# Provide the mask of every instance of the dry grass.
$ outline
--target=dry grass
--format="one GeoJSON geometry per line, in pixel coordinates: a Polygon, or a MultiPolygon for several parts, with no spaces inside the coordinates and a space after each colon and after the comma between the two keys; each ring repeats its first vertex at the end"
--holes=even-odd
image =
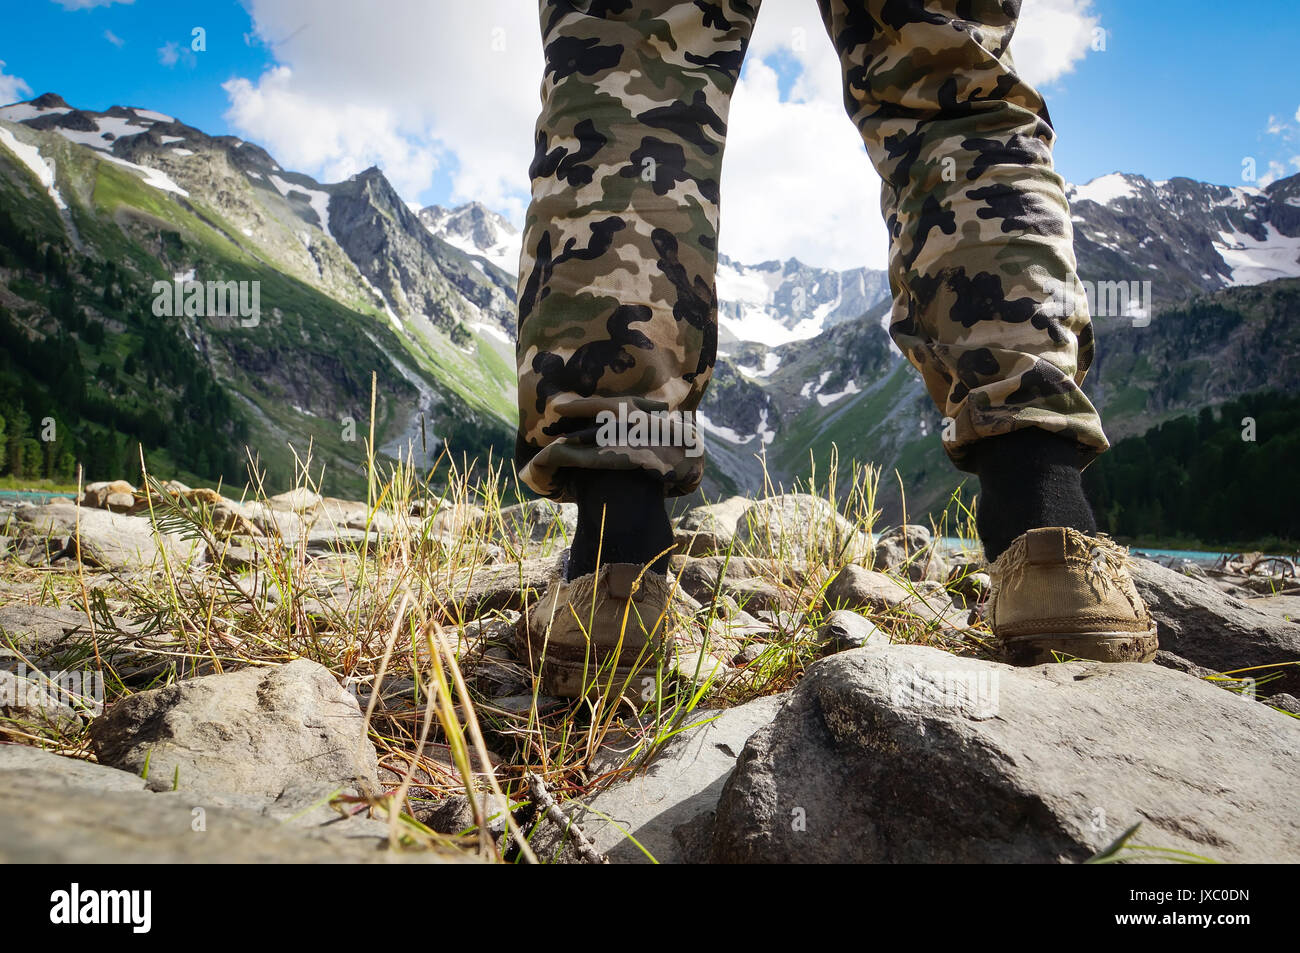
{"type": "MultiPolygon", "coordinates": [[[[708,720],[710,710],[790,688],[824,651],[818,640],[828,582],[850,561],[871,565],[879,472],[870,466],[831,467],[790,490],[816,496],[838,515],[750,526],[722,560],[750,559],[766,606],[774,598],[781,611],[754,611],[758,597],[728,592],[721,582],[675,633],[707,659],[720,656],[728,666],[658,683],[657,693],[638,708],[615,692],[572,704],[544,698],[528,663],[514,654],[513,631],[520,603],[487,608],[466,597],[487,576],[507,580],[500,591],[518,590],[535,577],[538,560],[557,560],[569,542],[563,521],[553,517],[523,536],[513,531],[508,505],[525,498],[516,478],[491,461],[471,472],[445,457],[429,473],[375,459],[368,455],[369,489],[359,529],[329,547],[307,534],[228,535],[219,530],[210,507],[170,496],[152,479],[150,517],[160,529],[194,541],[207,561],[166,559],[152,574],[102,573],[75,564],[33,569],[11,559],[3,570],[8,601],[74,607],[85,614],[90,635],[80,653],[104,666],[109,704],[124,695],[195,676],[306,658],[322,664],[358,697],[384,772],[384,790],[364,800],[377,815],[390,817],[394,845],[452,845],[492,859],[528,859],[525,831],[497,841],[488,835],[489,816],[527,815],[529,772],[537,772],[561,803],[638,769],[671,736],[708,720]],[[426,805],[457,793],[471,797],[477,828],[456,839],[436,834],[414,819],[426,805]],[[145,643],[149,655],[124,669],[114,646],[145,643]]],[[[892,639],[982,655],[981,630],[958,632],[913,612],[891,611],[870,616],[892,639]]],[[[86,730],[11,722],[0,725],[0,736],[90,758],[86,730]]],[[[950,604],[939,586],[916,583],[897,576],[920,599],[950,604]]],[[[957,500],[960,518],[950,530],[974,544],[973,513],[957,500]]],[[[299,464],[297,486],[314,492],[320,481],[308,454],[299,464]]],[[[250,469],[255,503],[267,500],[254,461],[250,469]]]]}

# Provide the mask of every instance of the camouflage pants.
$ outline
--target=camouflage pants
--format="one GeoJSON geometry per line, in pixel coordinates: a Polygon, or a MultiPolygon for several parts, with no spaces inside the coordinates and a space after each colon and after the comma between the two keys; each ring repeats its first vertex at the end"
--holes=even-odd
{"type": "MultiPolygon", "coordinates": [[[[710,379],[717,343],[715,288],[720,177],[729,105],[760,0],[540,0],[545,69],[520,272],[518,360],[520,421],[516,452],[522,478],[543,495],[564,496],[563,468],[644,469],[661,475],[671,495],[691,492],[701,479],[704,459],[680,446],[607,446],[597,439],[601,411],[694,411],[710,379]]],[[[1008,50],[1020,0],[817,0],[843,69],[845,105],[883,182],[881,203],[890,238],[889,273],[894,303],[890,332],[946,418],[945,448],[958,467],[973,441],[1030,425],[1067,434],[1087,459],[1108,447],[1098,416],[1079,386],[1093,356],[1091,321],[1076,272],[1069,210],[1050,155],[1054,134],[1044,102],[1015,72],[1008,50]],[[1060,300],[1077,302],[1068,315],[1060,300]]]]}

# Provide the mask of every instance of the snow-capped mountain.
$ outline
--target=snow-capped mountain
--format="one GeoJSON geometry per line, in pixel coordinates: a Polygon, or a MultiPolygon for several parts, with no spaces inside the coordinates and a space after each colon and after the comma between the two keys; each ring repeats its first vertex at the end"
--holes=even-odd
{"type": "Polygon", "coordinates": [[[283,169],[264,149],[233,136],[212,137],[169,116],[150,110],[118,105],[100,113],[72,108],[59,96],[48,93],[36,99],[0,108],[0,119],[51,132],[96,152],[100,159],[128,169],[149,186],[187,200],[216,202],[248,242],[275,252],[277,258],[330,285],[351,285],[347,290],[381,307],[399,329],[411,319],[427,321],[449,332],[459,323],[473,328],[487,323],[499,332],[513,332],[512,280],[467,258],[461,241],[447,242],[423,228],[376,167],[338,183],[320,183],[308,175],[283,169]],[[338,262],[327,261],[337,249],[345,252],[353,267],[338,272],[338,262]],[[445,286],[452,285],[459,294],[447,295],[445,286]]]}
{"type": "Polygon", "coordinates": [[[473,257],[480,256],[512,276],[518,273],[522,238],[518,230],[503,216],[488,209],[479,202],[471,202],[451,209],[436,205],[419,210],[418,219],[431,233],[473,257]]]}
{"type": "MultiPolygon", "coordinates": [[[[1085,388],[1102,411],[1111,439],[1144,432],[1161,420],[1258,389],[1300,390],[1300,284],[1300,175],[1274,182],[1264,188],[1220,186],[1182,178],[1159,182],[1118,173],[1069,189],[1080,278],[1097,292],[1098,352],[1085,388]],[[1109,309],[1105,290],[1122,287],[1139,295],[1151,294],[1150,308],[1109,309]]],[[[941,504],[961,477],[945,461],[936,437],[941,422],[918,377],[887,340],[888,289],[881,274],[880,299],[863,307],[861,297],[835,311],[839,321],[819,323],[817,310],[788,310],[779,321],[782,330],[823,328],[801,341],[793,334],[773,347],[734,341],[719,362],[722,388],[704,398],[710,438],[726,450],[713,456],[740,488],[755,489],[763,478],[762,453],[768,474],[780,479],[806,470],[810,452],[823,453],[835,443],[842,458],[853,456],[903,471],[911,499],[923,506],[941,504]]],[[[747,269],[728,262],[719,275],[720,311],[745,315],[750,301],[789,302],[796,288],[814,289],[795,268],[792,282],[775,263],[747,269]]],[[[763,335],[773,324],[769,313],[755,315],[756,333],[732,321],[732,336],[763,335]]]]}
{"type": "Polygon", "coordinates": [[[1295,176],[1271,183],[1267,188],[1215,185],[1181,177],[1156,182],[1139,175],[1112,173],[1081,186],[1069,186],[1066,193],[1072,208],[1075,244],[1081,278],[1097,281],[1151,279],[1158,308],[1183,302],[1190,296],[1232,286],[1256,284],[1273,279],[1300,276],[1300,183],[1295,176]]]}
{"type": "MultiPolygon", "coordinates": [[[[839,271],[808,266],[793,258],[784,262],[770,261],[755,265],[744,265],[723,255],[719,260],[716,283],[719,306],[719,340],[722,353],[730,353],[737,344],[756,343],[772,348],[793,341],[811,339],[837,323],[859,317],[890,299],[888,277],[885,271],[862,268],[839,271]]],[[[771,374],[772,368],[759,368],[771,374]]]]}
{"type": "MultiPolygon", "coordinates": [[[[394,400],[380,446],[391,449],[415,432],[466,436],[503,449],[513,434],[513,305],[521,237],[507,219],[474,201],[456,208],[409,208],[377,168],[331,184],[282,167],[262,148],[232,136],[213,137],[162,113],[119,105],[103,112],[81,111],[51,94],[0,109],[0,196],[28,222],[45,222],[41,240],[93,262],[112,261],[134,274],[120,294],[147,284],[152,272],[222,278],[252,268],[264,275],[271,332],[259,338],[225,335],[200,322],[186,322],[185,337],[247,409],[254,428],[276,441],[311,432],[326,455],[347,456],[321,435],[318,423],[364,403],[358,368],[374,369],[394,400]]],[[[1097,309],[1098,358],[1087,384],[1113,435],[1136,431],[1159,418],[1257,387],[1290,388],[1292,300],[1288,278],[1300,277],[1300,175],[1256,189],[1115,173],[1069,189],[1080,277],[1096,286],[1149,287],[1151,308],[1097,309]]],[[[706,492],[761,489],[764,456],[769,477],[787,482],[834,443],[842,454],[906,469],[925,505],[954,480],[935,438],[940,422],[916,375],[887,338],[891,290],[884,270],[824,270],[793,260],[746,264],[723,256],[718,268],[719,361],[701,416],[715,462],[706,492]]],[[[54,333],[53,314],[39,297],[24,304],[25,333],[54,333]]],[[[84,311],[115,333],[133,334],[130,315],[115,316],[90,299],[84,311]]],[[[87,373],[122,376],[106,366],[87,373]]]]}
{"type": "MultiPolygon", "coordinates": [[[[0,282],[10,291],[0,322],[19,322],[5,330],[51,347],[69,333],[122,337],[118,344],[83,363],[96,405],[124,408],[103,423],[119,442],[140,438],[148,451],[161,439],[159,427],[134,422],[151,405],[164,414],[185,415],[187,390],[150,392],[176,363],[144,340],[167,342],[180,333],[233,402],[229,417],[241,421],[226,437],[245,429],[266,462],[288,479],[294,465],[287,443],[304,448],[310,436],[317,464],[329,463],[327,480],[346,480],[357,468],[356,436],[344,436],[336,421],[368,419],[370,374],[376,374],[379,447],[395,455],[407,438],[416,437],[417,460],[431,461],[446,440],[473,453],[492,445],[500,457],[513,436],[514,278],[487,260],[431,234],[375,168],[333,184],[284,168],[261,147],[233,136],[213,136],[157,111],[118,105],[102,112],[76,109],[54,94],[0,108],[0,239],[0,282]],[[179,275],[199,284],[257,281],[262,313],[252,327],[186,314],[159,328],[149,315],[153,283],[179,275]],[[5,262],[29,260],[31,247],[42,249],[45,282],[65,292],[22,292],[31,282],[5,262]]],[[[210,478],[221,437],[214,434],[211,448],[172,449],[173,459],[199,477],[210,478]]],[[[29,384],[28,402],[54,401],[66,382],[41,384],[43,369],[29,384]]],[[[89,423],[85,445],[99,445],[108,438],[89,423]]]]}

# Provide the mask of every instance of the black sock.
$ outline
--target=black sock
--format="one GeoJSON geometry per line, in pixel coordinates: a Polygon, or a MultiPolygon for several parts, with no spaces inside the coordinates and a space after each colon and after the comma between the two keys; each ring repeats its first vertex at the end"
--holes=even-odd
{"type": "Polygon", "coordinates": [[[651,571],[663,573],[667,571],[669,554],[664,552],[673,545],[673,531],[667,514],[663,481],[641,470],[575,470],[570,475],[569,482],[578,505],[577,527],[571,545],[566,576],[570,580],[596,571],[598,549],[601,564],[620,563],[652,564],[651,571]],[[601,536],[603,512],[604,532],[601,536]]]}
{"type": "Polygon", "coordinates": [[[1068,526],[1089,535],[1097,533],[1095,517],[1083,491],[1081,480],[1080,455],[1072,439],[1031,427],[979,441],[970,450],[970,464],[980,481],[980,496],[976,516],[977,529],[988,560],[992,562],[1019,536],[1031,529],[1052,526],[1068,526]]]}

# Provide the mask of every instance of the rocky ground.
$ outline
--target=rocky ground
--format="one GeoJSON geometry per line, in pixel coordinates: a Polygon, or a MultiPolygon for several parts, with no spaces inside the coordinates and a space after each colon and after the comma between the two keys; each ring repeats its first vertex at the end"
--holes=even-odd
{"type": "Polygon", "coordinates": [[[177,485],[91,484],[80,500],[0,505],[0,861],[280,861],[456,862],[490,860],[665,862],[887,861],[1300,860],[1300,625],[1292,621],[1300,596],[1289,566],[1253,557],[1215,570],[1134,559],[1136,581],[1160,626],[1157,665],[1102,665],[1074,660],[1019,670],[994,661],[983,616],[990,580],[977,554],[942,550],[920,525],[874,532],[870,496],[855,489],[838,509],[812,493],[730,499],[681,514],[673,570],[683,610],[678,668],[637,711],[626,700],[577,705],[540,695],[514,635],[519,614],[559,571],[576,513],[544,500],[505,506],[500,486],[463,484],[438,497],[395,480],[376,489],[373,504],[324,498],[306,488],[248,503],[177,485]]]}

